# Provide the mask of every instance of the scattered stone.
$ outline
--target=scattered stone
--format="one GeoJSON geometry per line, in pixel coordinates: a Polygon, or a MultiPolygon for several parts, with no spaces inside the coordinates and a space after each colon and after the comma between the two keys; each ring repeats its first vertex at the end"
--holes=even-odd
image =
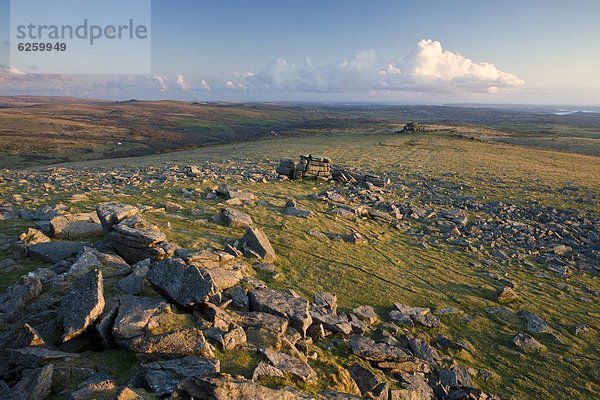
{"type": "Polygon", "coordinates": [[[245,234],[241,240],[240,246],[246,256],[254,256],[266,262],[274,262],[276,257],[275,253],[267,237],[261,229],[254,227],[248,227],[245,234]]]}
{"type": "Polygon", "coordinates": [[[245,228],[251,226],[253,223],[252,218],[247,214],[235,209],[231,208],[223,208],[218,216],[217,220],[221,223],[226,226],[235,227],[243,227],[245,228]]]}
{"type": "Polygon", "coordinates": [[[252,378],[252,381],[256,381],[263,377],[284,377],[284,373],[282,371],[275,367],[262,361],[261,361],[254,370],[252,378]]]}
{"type": "Polygon", "coordinates": [[[496,292],[496,297],[497,301],[502,302],[509,302],[514,300],[518,297],[514,289],[508,286],[506,286],[499,288],[496,292]]]}
{"type": "Polygon", "coordinates": [[[19,279],[19,281],[8,288],[4,293],[0,294],[0,320],[5,316],[11,316],[15,313],[20,311],[30,302],[39,296],[42,291],[42,284],[39,278],[24,276],[19,279]]]}
{"type": "Polygon", "coordinates": [[[410,360],[412,357],[400,348],[382,343],[377,343],[369,338],[357,335],[353,335],[350,339],[350,343],[352,351],[357,356],[366,360],[378,362],[383,361],[403,361],[410,360]]]}
{"type": "Polygon", "coordinates": [[[521,311],[520,316],[525,320],[526,324],[526,329],[529,333],[534,334],[542,333],[544,332],[548,332],[550,329],[546,322],[542,318],[535,314],[527,311],[521,311]]]}
{"type": "Polygon", "coordinates": [[[589,325],[585,324],[578,324],[574,326],[573,325],[572,331],[573,335],[577,336],[589,334],[590,329],[589,325]]]}
{"type": "Polygon", "coordinates": [[[531,336],[525,333],[520,333],[513,338],[513,343],[518,347],[522,349],[527,352],[537,352],[546,350],[544,345],[543,345],[531,336]]]}
{"type": "Polygon", "coordinates": [[[94,238],[101,236],[103,233],[103,229],[96,214],[94,213],[85,214],[63,215],[52,218],[49,223],[49,227],[52,237],[65,240],[78,240],[94,238]]]}

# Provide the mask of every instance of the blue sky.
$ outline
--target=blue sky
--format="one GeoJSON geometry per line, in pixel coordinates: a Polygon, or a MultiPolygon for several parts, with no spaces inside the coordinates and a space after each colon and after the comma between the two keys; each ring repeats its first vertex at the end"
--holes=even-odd
{"type": "MultiPolygon", "coordinates": [[[[154,0],[152,4],[152,74],[148,76],[91,76],[55,77],[60,83],[49,84],[53,77],[31,77],[10,73],[8,60],[0,55],[0,94],[61,94],[115,98],[168,98],[192,100],[266,100],[421,102],[426,103],[454,102],[600,104],[600,1],[511,0],[357,1],[210,1],[154,0]]],[[[8,12],[0,13],[0,34],[7,38],[8,12]]],[[[0,5],[6,7],[8,0],[0,0],[0,5]]]]}

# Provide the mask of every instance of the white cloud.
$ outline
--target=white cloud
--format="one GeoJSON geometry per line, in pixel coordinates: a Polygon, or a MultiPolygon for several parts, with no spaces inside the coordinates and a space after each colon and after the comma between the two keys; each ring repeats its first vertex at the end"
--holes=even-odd
{"type": "Polygon", "coordinates": [[[492,63],[478,63],[457,53],[442,49],[441,42],[430,40],[422,40],[400,63],[385,62],[376,55],[374,51],[362,51],[347,59],[331,63],[322,67],[315,67],[310,60],[306,60],[303,65],[298,66],[283,59],[277,59],[257,73],[248,75],[240,82],[228,81],[225,86],[232,89],[246,88],[259,91],[306,92],[317,92],[332,93],[363,90],[368,91],[379,90],[450,93],[496,93],[521,86],[525,83],[515,75],[498,70],[492,63]]]}
{"type": "Polygon", "coordinates": [[[185,78],[182,74],[178,74],[176,78],[176,84],[184,91],[189,91],[191,90],[191,86],[186,82],[185,78]]]}
{"type": "Polygon", "coordinates": [[[210,91],[211,89],[211,88],[207,81],[203,79],[200,83],[200,89],[206,91],[210,91]]]}
{"type": "Polygon", "coordinates": [[[153,75],[148,78],[149,77],[133,78],[125,78],[125,81],[133,83],[134,81],[138,81],[140,80],[143,82],[149,81],[147,80],[158,82],[160,90],[160,92],[165,92],[168,88],[167,84],[168,78],[167,76],[159,75],[153,75]]]}

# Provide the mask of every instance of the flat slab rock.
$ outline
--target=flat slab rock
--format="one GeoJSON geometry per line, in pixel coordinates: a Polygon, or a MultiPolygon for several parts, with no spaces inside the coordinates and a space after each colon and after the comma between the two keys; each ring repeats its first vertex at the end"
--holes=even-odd
{"type": "Polygon", "coordinates": [[[83,247],[91,247],[91,243],[81,242],[47,242],[43,243],[40,243],[29,245],[27,249],[30,256],[40,259],[42,261],[50,263],[56,263],[69,257],[75,256],[85,248],[83,247]]]}
{"type": "Polygon", "coordinates": [[[187,378],[201,377],[213,374],[220,371],[220,363],[218,359],[211,359],[194,356],[187,356],[179,359],[165,360],[142,364],[142,372],[144,381],[150,390],[155,394],[159,396],[164,396],[169,395],[175,391],[180,381],[187,378]]]}
{"type": "Polygon", "coordinates": [[[312,323],[312,318],[309,311],[309,302],[301,298],[295,297],[284,292],[267,289],[259,289],[248,292],[250,311],[258,311],[273,314],[288,319],[293,327],[305,336],[308,328],[312,323]]]}

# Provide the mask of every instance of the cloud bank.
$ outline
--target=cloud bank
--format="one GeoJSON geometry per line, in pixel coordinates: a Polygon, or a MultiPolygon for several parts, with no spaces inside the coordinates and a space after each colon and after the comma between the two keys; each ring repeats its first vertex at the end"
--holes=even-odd
{"type": "Polygon", "coordinates": [[[451,93],[493,93],[510,90],[524,85],[524,81],[512,74],[501,71],[492,64],[484,62],[476,62],[459,54],[443,49],[440,42],[428,39],[420,41],[417,45],[401,62],[387,63],[372,50],[359,52],[352,57],[320,67],[315,67],[309,59],[299,66],[282,59],[277,59],[256,73],[226,82],[226,87],[235,90],[249,90],[283,92],[304,92],[337,93],[351,91],[376,90],[451,93]]]}
{"type": "Polygon", "coordinates": [[[458,53],[444,49],[439,41],[424,38],[406,56],[393,60],[385,59],[372,50],[361,51],[350,57],[317,67],[308,59],[298,65],[281,58],[275,60],[255,72],[226,72],[205,77],[198,73],[193,75],[192,80],[180,73],[171,77],[159,74],[143,76],[101,77],[86,82],[84,77],[33,74],[21,71],[13,67],[0,65],[0,93],[6,93],[15,88],[34,93],[43,89],[52,90],[51,81],[62,81],[61,88],[87,96],[121,96],[138,94],[149,97],[192,97],[200,92],[213,92],[209,81],[215,83],[213,96],[239,94],[260,96],[265,93],[282,94],[289,97],[289,93],[307,94],[322,93],[336,95],[347,93],[370,95],[380,93],[421,93],[459,95],[509,93],[523,86],[525,82],[513,74],[500,70],[492,63],[475,61],[458,53]]]}

